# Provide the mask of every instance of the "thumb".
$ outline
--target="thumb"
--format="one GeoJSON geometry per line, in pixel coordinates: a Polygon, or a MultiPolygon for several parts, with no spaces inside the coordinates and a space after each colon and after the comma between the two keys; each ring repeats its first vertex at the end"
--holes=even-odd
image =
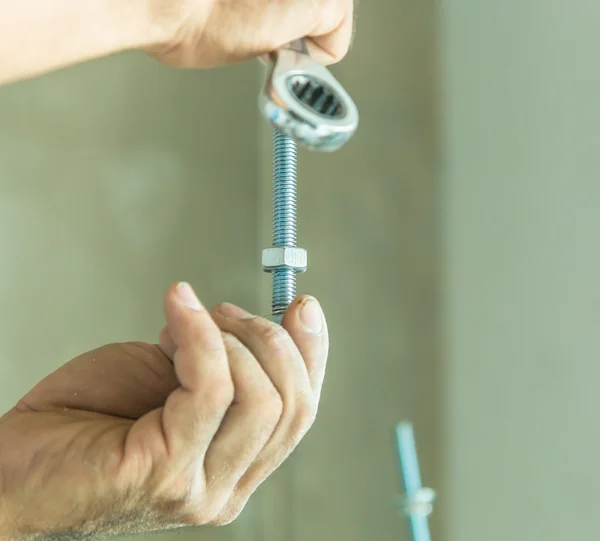
{"type": "Polygon", "coordinates": [[[329,345],[329,338],[327,326],[324,314],[320,304],[313,296],[300,296],[292,303],[286,312],[281,324],[288,332],[296,344],[305,362],[312,389],[319,398],[325,374],[329,345]]]}

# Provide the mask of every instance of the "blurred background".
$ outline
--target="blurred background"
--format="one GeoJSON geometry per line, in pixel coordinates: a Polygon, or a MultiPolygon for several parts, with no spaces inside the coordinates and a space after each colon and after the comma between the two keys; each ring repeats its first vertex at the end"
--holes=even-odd
{"type": "MultiPolygon", "coordinates": [[[[300,154],[299,241],[310,252],[310,271],[299,279],[299,290],[319,296],[329,318],[332,340],[330,366],[318,422],[298,451],[259,491],[239,520],[227,528],[159,534],[152,539],[224,541],[408,541],[403,522],[392,507],[398,484],[392,434],[396,421],[414,421],[424,482],[440,492],[432,521],[433,541],[557,541],[598,538],[600,493],[600,391],[600,209],[600,106],[600,3],[592,0],[509,0],[489,3],[472,0],[369,0],[358,5],[358,30],[353,51],[334,71],[360,106],[361,127],[349,145],[335,155],[300,154]]],[[[269,311],[270,280],[260,269],[260,250],[270,244],[270,132],[256,109],[263,73],[258,63],[213,71],[185,72],[163,67],[140,54],[124,54],[0,89],[0,247],[1,251],[0,411],[8,410],[38,380],[80,352],[114,341],[155,340],[162,325],[162,295],[168,283],[189,280],[207,305],[229,300],[261,314],[269,311]]]]}

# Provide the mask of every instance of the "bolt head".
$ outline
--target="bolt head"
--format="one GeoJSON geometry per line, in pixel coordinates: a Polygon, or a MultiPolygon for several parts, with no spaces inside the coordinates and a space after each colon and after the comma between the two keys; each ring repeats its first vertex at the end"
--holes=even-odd
{"type": "Polygon", "coordinates": [[[269,272],[281,268],[289,268],[294,270],[298,273],[302,273],[306,271],[307,267],[307,251],[301,248],[293,247],[274,247],[263,250],[262,259],[263,270],[269,272]]]}

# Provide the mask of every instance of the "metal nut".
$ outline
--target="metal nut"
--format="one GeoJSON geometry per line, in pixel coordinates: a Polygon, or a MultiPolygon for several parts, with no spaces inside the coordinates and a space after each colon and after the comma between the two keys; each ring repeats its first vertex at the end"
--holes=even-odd
{"type": "Polygon", "coordinates": [[[301,248],[291,247],[274,247],[263,250],[262,259],[263,270],[267,272],[280,268],[290,268],[299,273],[307,271],[307,251],[301,248]]]}

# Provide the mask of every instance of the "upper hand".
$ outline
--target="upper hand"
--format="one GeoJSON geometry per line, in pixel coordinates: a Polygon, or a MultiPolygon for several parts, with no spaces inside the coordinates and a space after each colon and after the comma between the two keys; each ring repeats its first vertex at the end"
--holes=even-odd
{"type": "Polygon", "coordinates": [[[236,517],[259,484],[287,457],[312,424],[316,413],[326,365],[328,338],[324,319],[317,302],[306,297],[295,300],[280,326],[228,304],[210,311],[193,306],[195,295],[183,303],[179,294],[186,291],[185,286],[172,286],[165,297],[166,326],[160,337],[160,345],[130,343],[109,345],[77,357],[40,382],[0,422],[0,538],[33,534],[128,533],[187,524],[226,524],[236,517]],[[303,307],[316,306],[316,333],[308,332],[302,324],[303,307]]]}
{"type": "Polygon", "coordinates": [[[209,67],[239,62],[271,52],[292,41],[306,37],[309,49],[315,60],[324,64],[330,64],[341,60],[349,49],[353,30],[353,0],[141,0],[149,3],[150,19],[152,27],[157,30],[158,43],[149,49],[152,55],[169,64],[184,67],[209,67]]]}

